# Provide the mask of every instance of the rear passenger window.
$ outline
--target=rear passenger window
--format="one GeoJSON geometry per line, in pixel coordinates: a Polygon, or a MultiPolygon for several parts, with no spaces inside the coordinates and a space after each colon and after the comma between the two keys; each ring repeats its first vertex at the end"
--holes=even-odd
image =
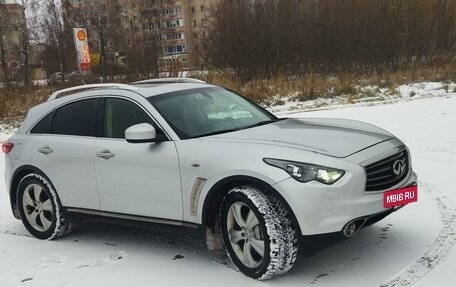
{"type": "Polygon", "coordinates": [[[154,122],[148,114],[141,108],[137,105],[129,101],[121,99],[113,98],[107,98],[105,106],[104,131],[104,137],[112,138],[125,139],[125,130],[130,127],[137,124],[142,123],[149,123],[154,126],[155,126],[154,122]]]}
{"type": "Polygon", "coordinates": [[[51,112],[43,118],[31,129],[30,133],[35,134],[51,134],[52,119],[54,112],[51,112]]]}
{"type": "Polygon", "coordinates": [[[96,134],[94,123],[99,99],[92,99],[88,100],[83,100],[66,105],[58,109],[55,114],[52,126],[52,133],[55,134],[69,135],[84,136],[95,136],[96,134]]]}

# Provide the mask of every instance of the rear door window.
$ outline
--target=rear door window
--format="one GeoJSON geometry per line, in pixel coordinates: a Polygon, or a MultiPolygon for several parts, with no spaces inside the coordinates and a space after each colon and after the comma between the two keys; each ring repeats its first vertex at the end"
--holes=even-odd
{"type": "Polygon", "coordinates": [[[64,106],[56,110],[52,125],[52,133],[56,134],[82,136],[96,136],[97,129],[96,131],[95,121],[97,116],[98,104],[100,99],[91,99],[78,101],[64,106]]]}
{"type": "Polygon", "coordinates": [[[54,114],[54,112],[51,112],[43,118],[31,129],[30,133],[33,134],[51,134],[52,123],[52,119],[54,114]]]}

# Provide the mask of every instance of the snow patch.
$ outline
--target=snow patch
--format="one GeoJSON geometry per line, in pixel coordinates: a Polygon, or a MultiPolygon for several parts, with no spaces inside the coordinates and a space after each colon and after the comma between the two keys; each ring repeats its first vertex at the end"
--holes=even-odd
{"type": "Polygon", "coordinates": [[[438,192],[437,188],[429,184],[420,184],[420,186],[426,193],[430,194],[436,203],[441,215],[441,220],[443,225],[440,231],[434,240],[423,254],[418,259],[405,269],[400,272],[397,276],[381,286],[382,287],[414,286],[422,278],[437,266],[447,255],[456,242],[456,209],[448,198],[444,195],[438,192]]]}
{"type": "Polygon", "coordinates": [[[270,105],[266,107],[270,112],[277,114],[287,114],[304,111],[315,110],[319,110],[331,108],[368,106],[382,104],[389,104],[409,101],[422,98],[437,97],[456,96],[456,83],[432,82],[421,82],[409,84],[401,85],[394,88],[381,87],[374,85],[354,86],[355,93],[352,95],[345,95],[331,96],[331,91],[328,96],[312,100],[302,101],[296,99],[299,92],[295,92],[285,97],[276,96],[272,100],[270,105]]]}

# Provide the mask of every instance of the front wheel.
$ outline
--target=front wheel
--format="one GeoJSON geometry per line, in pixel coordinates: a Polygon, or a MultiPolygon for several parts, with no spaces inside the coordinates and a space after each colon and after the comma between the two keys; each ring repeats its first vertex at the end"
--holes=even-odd
{"type": "Polygon", "coordinates": [[[17,204],[21,219],[24,225],[31,235],[40,239],[45,239],[49,240],[58,238],[65,235],[71,231],[71,223],[65,219],[60,201],[56,193],[50,184],[45,178],[38,174],[34,173],[25,176],[19,183],[17,195],[17,204]]]}
{"type": "Polygon", "coordinates": [[[288,210],[279,199],[271,194],[264,193],[255,187],[249,186],[241,186],[230,190],[222,203],[221,214],[221,224],[223,237],[227,251],[234,265],[244,274],[254,279],[265,280],[273,278],[289,271],[296,260],[298,252],[298,235],[294,227],[288,210]]]}

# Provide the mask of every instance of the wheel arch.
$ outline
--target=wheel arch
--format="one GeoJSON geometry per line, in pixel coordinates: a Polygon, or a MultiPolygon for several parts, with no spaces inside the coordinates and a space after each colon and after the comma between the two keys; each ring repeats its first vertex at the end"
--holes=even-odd
{"type": "Polygon", "coordinates": [[[284,205],[288,210],[292,218],[293,223],[299,235],[301,232],[299,223],[291,207],[285,199],[273,186],[262,180],[251,176],[239,175],[235,176],[230,176],[220,180],[210,188],[204,200],[202,211],[202,231],[205,232],[207,228],[211,228],[212,230],[216,230],[216,224],[219,217],[220,209],[223,199],[228,192],[228,191],[237,186],[244,185],[252,185],[258,187],[261,191],[274,194],[284,205]]]}
{"type": "Polygon", "coordinates": [[[22,178],[28,174],[32,173],[36,173],[42,176],[53,186],[52,182],[50,180],[43,171],[36,167],[31,165],[23,165],[15,170],[11,178],[10,190],[9,191],[10,199],[10,203],[13,214],[15,218],[20,219],[20,217],[19,213],[17,209],[16,196],[18,187],[20,182],[22,178]]]}

